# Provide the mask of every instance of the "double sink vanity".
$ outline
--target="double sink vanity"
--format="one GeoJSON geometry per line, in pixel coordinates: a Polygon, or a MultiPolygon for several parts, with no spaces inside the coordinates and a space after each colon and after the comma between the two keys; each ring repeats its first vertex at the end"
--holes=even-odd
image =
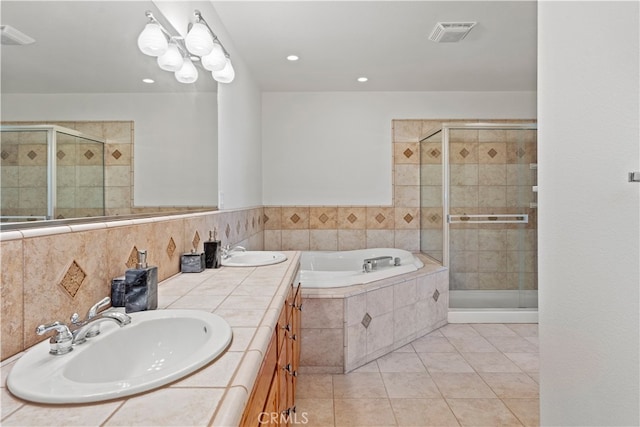
{"type": "Polygon", "coordinates": [[[73,341],[66,354],[53,355],[59,347],[59,336],[66,325],[48,328],[48,339],[2,363],[3,383],[3,425],[40,425],[46,419],[57,425],[171,425],[256,426],[265,422],[286,424],[295,406],[295,386],[300,357],[300,333],[301,293],[296,282],[300,252],[234,252],[221,267],[194,274],[179,274],[158,285],[159,305],[158,310],[124,314],[123,309],[113,308],[101,313],[117,312],[128,320],[95,322],[101,332],[82,343],[73,341]]]}

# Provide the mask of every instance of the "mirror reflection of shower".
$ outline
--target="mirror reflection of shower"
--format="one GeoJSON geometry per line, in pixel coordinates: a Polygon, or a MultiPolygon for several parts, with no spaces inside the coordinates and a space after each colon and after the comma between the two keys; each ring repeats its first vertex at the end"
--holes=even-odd
{"type": "Polygon", "coordinates": [[[450,309],[528,309],[537,307],[537,134],[535,122],[510,122],[508,123],[487,123],[469,122],[443,123],[442,128],[424,136],[421,141],[421,251],[443,263],[450,270],[450,309]]]}
{"type": "Polygon", "coordinates": [[[104,141],[96,137],[90,136],[71,129],[53,125],[23,125],[19,126],[3,125],[1,129],[0,154],[2,169],[0,213],[1,223],[9,223],[50,219],[103,216],[105,212],[104,167],[104,141]]]}

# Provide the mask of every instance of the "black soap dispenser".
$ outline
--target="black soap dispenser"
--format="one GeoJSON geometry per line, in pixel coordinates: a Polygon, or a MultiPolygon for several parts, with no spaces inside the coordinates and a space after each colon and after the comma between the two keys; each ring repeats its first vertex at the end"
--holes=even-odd
{"type": "Polygon", "coordinates": [[[125,311],[128,313],[156,309],[158,301],[157,288],[158,279],[157,266],[147,266],[147,250],[138,250],[138,260],[136,268],[128,269],[125,273],[125,286],[126,290],[125,301],[125,311]]]}
{"type": "Polygon", "coordinates": [[[205,268],[221,268],[221,241],[216,239],[217,232],[214,228],[214,231],[209,231],[209,241],[204,242],[205,262],[205,268]]]}

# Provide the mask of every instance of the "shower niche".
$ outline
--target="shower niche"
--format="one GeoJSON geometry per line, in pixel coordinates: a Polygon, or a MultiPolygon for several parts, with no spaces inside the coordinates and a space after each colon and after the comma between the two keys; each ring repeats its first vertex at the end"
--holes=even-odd
{"type": "Polygon", "coordinates": [[[442,128],[421,137],[421,173],[420,180],[421,202],[421,252],[439,260],[449,268],[450,309],[510,309],[523,310],[537,308],[537,140],[536,122],[507,122],[509,123],[477,122],[463,122],[443,123],[442,128]]]}

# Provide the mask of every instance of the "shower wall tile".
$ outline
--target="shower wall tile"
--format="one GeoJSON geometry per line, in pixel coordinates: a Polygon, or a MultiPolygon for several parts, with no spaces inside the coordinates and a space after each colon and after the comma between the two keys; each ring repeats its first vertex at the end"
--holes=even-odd
{"type": "Polygon", "coordinates": [[[422,249],[427,251],[431,254],[438,251],[442,252],[442,243],[443,233],[441,229],[423,229],[421,232],[421,240],[420,245],[422,249]]]}
{"type": "Polygon", "coordinates": [[[484,129],[479,132],[478,139],[481,142],[507,142],[507,130],[499,129],[484,129]]]}
{"type": "Polygon", "coordinates": [[[472,164],[478,164],[478,143],[472,142],[450,142],[450,163],[455,164],[465,163],[472,164]]]}
{"type": "Polygon", "coordinates": [[[505,164],[507,160],[507,142],[480,142],[478,146],[478,162],[482,164],[505,164]]]}
{"type": "Polygon", "coordinates": [[[422,186],[442,186],[442,166],[433,164],[423,164],[420,168],[420,175],[422,183],[422,186]]]}
{"type": "MultiPolygon", "coordinates": [[[[483,207],[490,208],[499,208],[507,206],[506,191],[506,186],[489,186],[479,185],[478,188],[478,206],[483,207]]],[[[499,213],[493,209],[491,213],[499,213]]]]}
{"type": "Polygon", "coordinates": [[[24,188],[19,191],[18,198],[19,207],[26,210],[25,211],[35,212],[26,215],[38,215],[37,211],[43,216],[42,212],[46,212],[47,206],[46,188],[39,187],[41,188],[24,188]]]}
{"type": "Polygon", "coordinates": [[[505,251],[507,248],[507,230],[503,229],[494,230],[490,229],[480,229],[478,230],[474,230],[477,234],[477,243],[475,246],[478,250],[485,251],[505,251]]]}
{"type": "Polygon", "coordinates": [[[112,166],[131,166],[132,156],[132,143],[105,143],[105,165],[112,166]]]}
{"type": "Polygon", "coordinates": [[[469,186],[478,185],[479,179],[479,164],[450,164],[450,186],[469,186]]]}
{"type": "Polygon", "coordinates": [[[423,122],[420,120],[392,120],[393,138],[393,143],[414,142],[419,142],[420,137],[423,133],[422,126],[423,128],[423,122]]]}
{"type": "Polygon", "coordinates": [[[125,187],[113,186],[111,187],[105,187],[105,207],[108,209],[125,209],[130,212],[131,204],[131,187],[125,187]]]}
{"type": "Polygon", "coordinates": [[[478,270],[480,273],[484,273],[488,272],[492,273],[501,272],[506,272],[507,268],[507,256],[505,251],[478,251],[478,270]]]}
{"type": "Polygon", "coordinates": [[[421,186],[420,189],[420,205],[424,208],[442,208],[442,193],[443,191],[441,186],[421,186]]]}
{"type": "Polygon", "coordinates": [[[18,147],[18,165],[23,166],[47,166],[47,147],[46,143],[30,144],[20,144],[18,147]]]}
{"type": "Polygon", "coordinates": [[[421,138],[423,138],[434,133],[435,132],[442,129],[442,124],[445,120],[421,120],[421,138]]]}
{"type": "Polygon", "coordinates": [[[441,206],[436,208],[424,208],[420,209],[420,222],[419,224],[423,230],[441,230],[443,226],[443,214],[441,206]]]}
{"type": "Polygon", "coordinates": [[[0,152],[3,154],[0,157],[0,166],[4,167],[9,166],[17,166],[19,163],[18,157],[19,149],[19,145],[16,143],[6,143],[3,139],[1,146],[0,152]]]}
{"type": "Polygon", "coordinates": [[[111,166],[105,166],[104,173],[105,187],[130,187],[132,181],[130,173],[130,166],[117,166],[113,165],[111,166]]]}
{"type": "MultiPolygon", "coordinates": [[[[47,188],[47,166],[21,166],[17,167],[18,171],[18,187],[40,187],[47,188]]],[[[4,185],[7,183],[3,183],[3,187],[4,185]]]]}
{"type": "Polygon", "coordinates": [[[502,164],[482,164],[478,165],[478,180],[479,184],[484,185],[490,185],[503,186],[507,184],[507,170],[506,166],[503,162],[502,164]]]}
{"type": "Polygon", "coordinates": [[[395,230],[395,242],[394,247],[412,252],[419,252],[420,248],[420,233],[415,230],[395,230]]]}
{"type": "Polygon", "coordinates": [[[394,185],[413,185],[417,186],[420,185],[420,165],[416,164],[399,164],[394,166],[394,185]]]}
{"type": "Polygon", "coordinates": [[[75,124],[75,129],[80,132],[89,135],[103,139],[105,138],[104,126],[103,122],[87,121],[76,121],[75,124]]]}
{"type": "Polygon", "coordinates": [[[265,228],[264,235],[264,250],[282,250],[282,230],[266,230],[265,228]]]}
{"type": "Polygon", "coordinates": [[[399,207],[413,207],[420,208],[420,186],[406,186],[396,185],[394,189],[394,206],[399,207]]]}
{"type": "Polygon", "coordinates": [[[419,230],[420,226],[420,211],[419,207],[413,208],[406,208],[400,207],[395,209],[395,226],[396,230],[419,230]]]}
{"type": "Polygon", "coordinates": [[[310,213],[309,226],[311,229],[326,230],[337,229],[337,224],[338,210],[337,206],[321,206],[317,207],[310,207],[310,213]]]}
{"type": "Polygon", "coordinates": [[[421,150],[421,164],[437,165],[441,165],[443,156],[442,147],[442,142],[424,142],[420,144],[421,150]]]}
{"type": "Polygon", "coordinates": [[[0,168],[0,179],[2,183],[2,188],[15,187],[19,187],[19,175],[20,167],[16,166],[6,166],[3,164],[0,168]]]}
{"type": "Polygon", "coordinates": [[[112,122],[103,122],[104,137],[108,143],[114,143],[133,144],[134,121],[114,121],[112,122]]]}
{"type": "Polygon", "coordinates": [[[420,157],[419,144],[418,142],[412,143],[404,142],[393,144],[394,164],[420,164],[420,157]]]}
{"type": "Polygon", "coordinates": [[[0,358],[3,360],[8,357],[19,352],[24,348],[23,341],[24,329],[23,320],[23,297],[24,289],[23,272],[24,268],[23,261],[23,240],[1,241],[0,248],[2,255],[2,266],[0,278],[0,315],[2,319],[1,325],[0,358]]]}

